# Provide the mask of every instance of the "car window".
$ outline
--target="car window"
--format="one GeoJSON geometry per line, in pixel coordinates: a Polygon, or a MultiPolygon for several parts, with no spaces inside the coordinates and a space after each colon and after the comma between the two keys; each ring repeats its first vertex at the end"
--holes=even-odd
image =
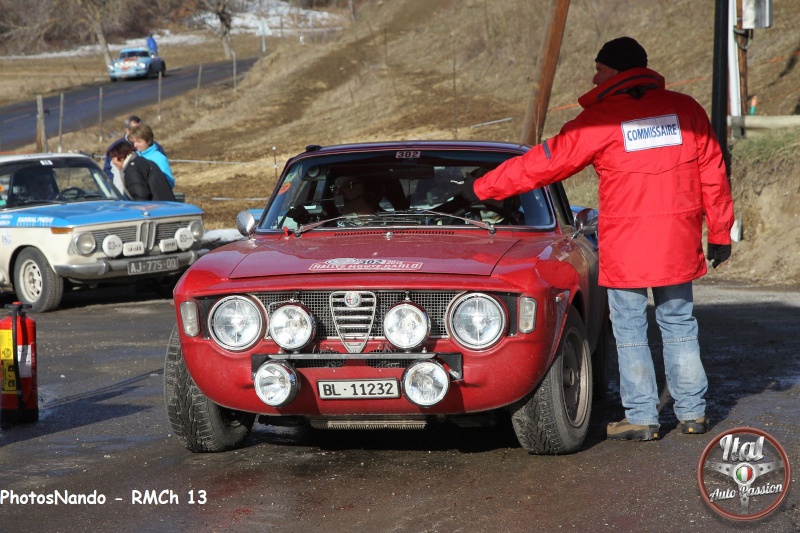
{"type": "MultiPolygon", "coordinates": [[[[556,222],[547,190],[539,189],[500,201],[466,205],[455,196],[464,181],[477,178],[515,154],[460,150],[388,151],[320,156],[301,159],[287,168],[261,223],[261,229],[295,229],[300,225],[356,214],[376,216],[369,220],[361,219],[358,225],[464,225],[464,218],[500,225],[552,228],[556,222]],[[424,215],[423,211],[438,211],[454,215],[450,217],[424,215]],[[356,203],[361,210],[352,206],[349,201],[356,203]]],[[[340,220],[335,224],[340,226],[347,223],[340,220]]]]}
{"type": "Polygon", "coordinates": [[[121,199],[120,195],[93,161],[81,158],[50,159],[18,161],[0,165],[0,208],[10,208],[49,203],[67,203],[109,199],[116,200],[121,199]]]}

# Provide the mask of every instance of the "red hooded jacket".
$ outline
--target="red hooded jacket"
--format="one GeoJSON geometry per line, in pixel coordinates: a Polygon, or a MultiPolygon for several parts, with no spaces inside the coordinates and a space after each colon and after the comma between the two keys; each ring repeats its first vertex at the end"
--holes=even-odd
{"type": "Polygon", "coordinates": [[[708,230],[708,241],[715,244],[729,244],[733,217],[733,202],[720,148],[704,109],[690,96],[666,90],[663,76],[648,68],[635,68],[617,74],[581,97],[579,101],[584,110],[554,137],[530,149],[526,154],[510,159],[474,182],[474,191],[480,199],[501,199],[565,179],[592,163],[599,177],[599,211],[600,285],[613,288],[640,288],[679,284],[699,278],[707,272],[701,239],[704,213],[708,230]],[[635,91],[644,92],[638,100],[630,93],[635,91]]]}

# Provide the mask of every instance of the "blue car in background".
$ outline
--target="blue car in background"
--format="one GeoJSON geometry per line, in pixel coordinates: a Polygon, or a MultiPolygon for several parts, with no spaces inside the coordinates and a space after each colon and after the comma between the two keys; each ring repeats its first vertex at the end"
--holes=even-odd
{"type": "Polygon", "coordinates": [[[202,246],[204,231],[201,208],[188,204],[175,202],[129,201],[116,189],[92,158],[80,154],[0,155],[0,291],[16,293],[18,301],[31,305],[35,313],[58,308],[65,290],[115,283],[126,284],[141,280],[152,281],[159,292],[171,295],[173,285],[183,272],[208,250],[202,246]]]}
{"type": "Polygon", "coordinates": [[[121,50],[119,56],[108,67],[109,76],[111,81],[114,82],[122,78],[147,78],[158,77],[160,72],[163,77],[166,73],[166,68],[165,61],[160,57],[156,55],[151,55],[150,51],[146,48],[129,48],[121,50]]]}

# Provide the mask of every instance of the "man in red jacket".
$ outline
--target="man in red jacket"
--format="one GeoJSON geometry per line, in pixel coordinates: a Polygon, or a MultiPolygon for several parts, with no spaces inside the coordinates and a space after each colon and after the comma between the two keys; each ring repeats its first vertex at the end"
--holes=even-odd
{"type": "Polygon", "coordinates": [[[665,78],[647,67],[647,54],[640,44],[628,36],[606,42],[596,57],[595,88],[578,99],[583,111],[554,137],[509,160],[481,178],[464,184],[461,194],[469,200],[501,199],[562,180],[593,164],[599,179],[599,213],[600,285],[607,287],[611,318],[619,356],[621,396],[626,418],[608,425],[607,437],[617,440],[653,440],[659,438],[658,397],[654,367],[647,339],[647,289],[651,287],[662,337],[666,377],[682,433],[706,432],[705,399],[707,380],[700,358],[697,324],[693,314],[692,281],[707,273],[701,240],[704,215],[708,231],[707,257],[715,268],[731,255],[730,230],[733,223],[733,204],[721,150],[704,109],[690,96],[665,90],[665,78]]]}

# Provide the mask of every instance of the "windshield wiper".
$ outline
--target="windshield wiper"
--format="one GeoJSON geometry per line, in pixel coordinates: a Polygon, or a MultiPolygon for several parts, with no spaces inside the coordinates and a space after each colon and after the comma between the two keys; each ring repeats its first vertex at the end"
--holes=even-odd
{"type": "Polygon", "coordinates": [[[428,214],[461,220],[486,230],[492,235],[496,234],[496,229],[493,224],[481,221],[471,219],[448,213],[425,209],[415,210],[402,211],[399,213],[415,213],[428,214]]]}

